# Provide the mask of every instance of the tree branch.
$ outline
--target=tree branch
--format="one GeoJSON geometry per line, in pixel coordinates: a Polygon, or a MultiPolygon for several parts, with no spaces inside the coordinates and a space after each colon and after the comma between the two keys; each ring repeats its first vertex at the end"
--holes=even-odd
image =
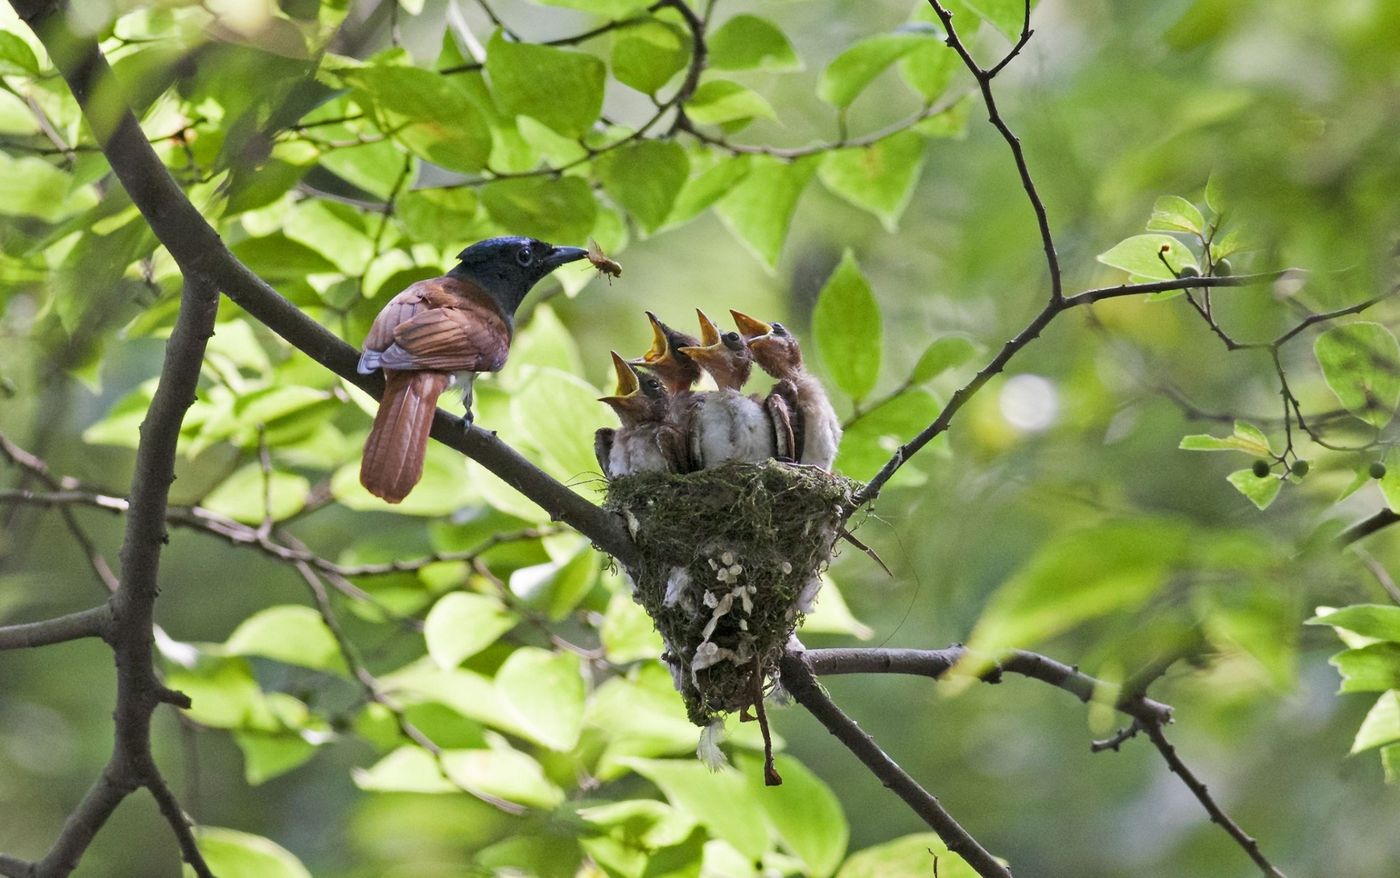
{"type": "Polygon", "coordinates": [[[1248,855],[1268,878],[1287,878],[1284,874],[1271,864],[1263,855],[1256,840],[1243,831],[1240,826],[1224,813],[1210,795],[1205,784],[1200,781],[1180,759],[1175,749],[1166,739],[1159,723],[1146,723],[1143,730],[1156,747],[1172,771],[1178,775],[1210,815],[1211,821],[1221,826],[1248,855]]]}
{"type": "Polygon", "coordinates": [[[32,648],[90,637],[109,639],[112,619],[110,606],[105,603],[89,609],[42,621],[0,627],[0,650],[32,648]]]}
{"type": "MultiPolygon", "coordinates": [[[[378,398],[384,388],[382,375],[358,375],[356,351],[290,303],[233,256],[216,232],[190,202],[151,147],[129,109],[97,102],[98,85],[112,77],[112,71],[93,40],[72,34],[53,2],[10,0],[20,14],[34,28],[69,85],[112,168],[153,231],[188,276],[205,277],[252,316],[326,368],[378,398]]],[[[553,519],[565,521],[624,564],[634,560],[633,543],[619,520],[540,470],[490,432],[439,410],[431,434],[435,439],[476,460],[545,510],[553,519]]],[[[103,91],[103,100],[110,100],[115,92],[103,91]]]]}
{"type": "Polygon", "coordinates": [[[177,319],[169,340],[159,382],[141,429],[121,557],[121,584],[109,602],[111,618],[109,637],[117,668],[117,698],[113,752],[101,775],[71,814],[49,852],[31,870],[37,878],[62,878],[74,871],[92,839],[124,798],[141,785],[151,789],[180,841],[183,856],[201,878],[212,878],[156,765],[151,748],[151,715],[162,702],[189,704],[188,699],[163,687],[154,669],[152,628],[161,550],[167,539],[165,517],[181,422],[194,397],[207,340],[212,334],[218,306],[218,291],[199,278],[187,275],[177,319]]]}
{"type": "MultiPolygon", "coordinates": [[[[1036,653],[1016,649],[997,662],[991,662],[991,670],[977,674],[984,682],[998,683],[1002,673],[1008,672],[1039,680],[1071,693],[1081,701],[1107,704],[1142,722],[1170,722],[1172,707],[1085,674],[1072,667],[1036,653]]],[[[838,648],[809,650],[803,654],[806,665],[815,676],[867,673],[887,673],[923,676],[939,679],[953,672],[959,672],[959,665],[971,659],[974,665],[985,668],[982,658],[960,644],[943,649],[935,650],[872,648],[838,648]]]]}
{"type": "Polygon", "coordinates": [[[865,764],[880,781],[904,800],[939,836],[951,851],[964,859],[983,878],[1010,878],[1011,872],[987,851],[945,810],[937,798],[925,790],[881,749],[878,744],[832,701],[817,682],[806,660],[808,653],[788,651],[780,661],[780,676],[783,687],[865,764]]]}
{"type": "Polygon", "coordinates": [[[947,32],[946,42],[961,58],[976,80],[988,111],[988,120],[1003,137],[1010,149],[1024,190],[1034,212],[1051,280],[1051,303],[1058,302],[1062,299],[1063,280],[1046,210],[1029,170],[1021,143],[1000,115],[991,86],[993,79],[1020,51],[1029,40],[1032,32],[1029,27],[1030,3],[1026,0],[1025,18],[1021,36],[1008,55],[991,69],[984,69],[978,64],[960,38],[953,23],[953,15],[937,0],[927,0],[947,32]]]}
{"type": "Polygon", "coordinates": [[[1383,508],[1371,516],[1348,528],[1336,537],[1336,543],[1338,547],[1347,546],[1400,521],[1400,515],[1387,508],[1383,508]]]}

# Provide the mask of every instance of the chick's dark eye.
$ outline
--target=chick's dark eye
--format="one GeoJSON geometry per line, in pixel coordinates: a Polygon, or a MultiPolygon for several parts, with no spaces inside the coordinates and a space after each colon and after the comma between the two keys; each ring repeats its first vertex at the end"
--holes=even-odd
{"type": "Polygon", "coordinates": [[[732,349],[738,349],[742,344],[740,336],[735,332],[727,332],[722,335],[721,339],[726,346],[732,349]]]}
{"type": "Polygon", "coordinates": [[[787,329],[780,323],[772,323],[772,330],[773,334],[782,336],[783,335],[787,335],[787,329]]]}
{"type": "Polygon", "coordinates": [[[517,262],[522,266],[528,267],[532,264],[534,255],[532,251],[529,247],[524,247],[519,250],[516,255],[517,262]]]}

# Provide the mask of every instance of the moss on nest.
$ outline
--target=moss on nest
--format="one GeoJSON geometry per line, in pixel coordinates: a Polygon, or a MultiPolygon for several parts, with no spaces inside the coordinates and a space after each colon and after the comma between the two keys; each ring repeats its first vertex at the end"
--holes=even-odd
{"type": "Polygon", "coordinates": [[[638,547],[641,559],[627,570],[634,583],[634,598],[649,613],[666,644],[665,656],[693,723],[704,726],[722,714],[752,705],[762,679],[772,674],[791,634],[815,596],[820,572],[827,561],[857,483],[813,467],[799,467],[771,461],[761,464],[731,463],[692,474],[642,474],[615,479],[609,486],[605,507],[624,516],[638,547]]]}

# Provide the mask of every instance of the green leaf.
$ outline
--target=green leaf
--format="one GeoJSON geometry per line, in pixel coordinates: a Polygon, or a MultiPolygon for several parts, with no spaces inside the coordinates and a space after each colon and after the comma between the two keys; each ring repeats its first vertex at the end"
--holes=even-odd
{"type": "MultiPolygon", "coordinates": [[[[1024,0],[964,0],[967,6],[979,16],[992,25],[1013,41],[1018,39],[1024,25],[1026,8],[1024,0]]],[[[966,40],[970,34],[962,36],[966,40]]],[[[1034,0],[1031,5],[1035,5],[1034,0]]]]}
{"type": "Polygon", "coordinates": [[[498,30],[489,42],[485,68],[498,103],[506,113],[534,118],[562,135],[578,138],[586,134],[597,120],[602,107],[606,67],[600,59],[585,53],[535,44],[508,42],[498,30]]]}
{"type": "Polygon", "coordinates": [[[472,484],[460,453],[439,443],[430,442],[426,453],[423,476],[405,500],[398,504],[389,504],[370,494],[359,482],[360,461],[353,461],[336,470],[331,480],[332,494],[338,502],[353,510],[391,512],[395,514],[434,517],[447,516],[481,499],[477,487],[472,484]]]}
{"type": "Polygon", "coordinates": [[[1344,407],[1361,419],[1380,429],[1390,422],[1400,401],[1400,344],[1391,331],[1379,323],[1357,322],[1330,329],[1320,335],[1315,343],[1314,351],[1327,383],[1344,407]]]}
{"type": "Polygon", "coordinates": [[[294,605],[280,605],[259,611],[240,623],[225,643],[224,648],[229,655],[259,656],[298,666],[341,673],[347,673],[346,665],[334,636],[317,611],[309,607],[294,605]]]}
{"type": "Polygon", "coordinates": [[[922,32],[896,32],[868,37],[852,45],[835,58],[822,73],[816,93],[822,100],[839,108],[846,108],[878,76],[898,60],[916,50],[930,45],[935,38],[935,33],[931,28],[922,32]]]}
{"type": "Polygon", "coordinates": [[[271,235],[241,240],[229,248],[249,268],[269,281],[301,279],[310,274],[331,274],[337,272],[337,266],[315,249],[278,232],[271,235]]]}
{"type": "Polygon", "coordinates": [[[743,754],[736,758],[737,766],[747,781],[751,796],[759,803],[782,844],[803,862],[803,875],[825,878],[834,872],[844,856],[849,836],[849,828],[840,803],[830,788],[798,760],[782,753],[775,757],[776,767],[783,780],[782,786],[765,787],[762,757],[754,754],[743,754]]]}
{"type": "Polygon", "coordinates": [[[38,60],[29,45],[17,34],[6,31],[0,31],[0,75],[37,75],[40,70],[38,60]]]}
{"type": "MultiPolygon", "coordinates": [[[[311,873],[291,852],[264,837],[218,827],[201,826],[194,829],[197,845],[211,873],[216,874],[221,878],[311,878],[311,873]]],[[[194,868],[185,864],[182,871],[186,878],[194,878],[194,868]]]]}
{"type": "Polygon", "coordinates": [[[786,71],[801,70],[802,64],[785,34],[770,21],[750,14],[738,14],[729,19],[707,38],[709,68],[720,70],[753,70],[786,71]]]}
{"type": "Polygon", "coordinates": [[[525,438],[528,444],[539,449],[541,466],[554,477],[568,484],[579,484],[580,479],[598,471],[598,465],[593,449],[593,432],[605,418],[604,406],[598,402],[599,392],[581,378],[557,370],[541,367],[534,371],[519,390],[511,395],[509,406],[513,423],[504,433],[525,438]]]}
{"type": "Polygon", "coordinates": [[[1108,251],[1097,256],[1097,260],[1105,264],[1125,270],[1135,277],[1150,280],[1169,280],[1175,278],[1182,268],[1188,265],[1196,266],[1195,258],[1186,246],[1171,236],[1159,234],[1147,234],[1130,237],[1116,245],[1108,251]]]}
{"type": "Polygon", "coordinates": [[[610,598],[599,633],[608,661],[616,665],[659,657],[664,649],[664,645],[651,619],[641,607],[625,594],[616,593],[610,598]]]}
{"type": "MultiPolygon", "coordinates": [[[[750,158],[747,154],[721,158],[703,170],[689,178],[677,196],[667,224],[678,224],[688,221],[734,189],[750,172],[750,158]]],[[[696,162],[693,156],[690,163],[694,172],[696,162]]],[[[713,154],[705,153],[707,157],[713,154]]]]}
{"type": "Polygon", "coordinates": [[[608,19],[624,19],[645,10],[650,5],[650,0],[538,0],[543,5],[575,9],[608,19]]]}
{"type": "Polygon", "coordinates": [[[475,192],[467,187],[450,189],[420,189],[402,193],[396,201],[395,217],[414,240],[424,241],[445,250],[460,246],[466,241],[488,234],[488,225],[475,192]]]}
{"type": "Polygon", "coordinates": [[[1369,638],[1400,643],[1400,607],[1385,605],[1363,604],[1344,607],[1333,612],[1311,618],[1304,624],[1317,625],[1325,625],[1355,632],[1369,638]]]}
{"type": "Polygon", "coordinates": [[[528,325],[517,328],[507,365],[497,377],[502,386],[513,392],[523,387],[536,367],[544,367],[575,375],[583,373],[583,364],[574,337],[560,319],[554,309],[547,304],[541,304],[534,309],[528,325]]]}
{"type": "Polygon", "coordinates": [[[964,96],[947,108],[918,122],[914,127],[915,131],[927,138],[934,139],[942,138],[961,139],[966,137],[974,99],[970,96],[964,96]]]}
{"type": "Polygon", "coordinates": [[[495,687],[503,703],[510,711],[519,727],[531,740],[556,751],[567,751],[575,746],[582,728],[586,691],[578,655],[571,653],[555,653],[531,647],[523,647],[513,651],[495,675],[495,687]]]}
{"type": "MultiPolygon", "coordinates": [[[[620,82],[646,94],[653,94],[665,85],[680,71],[686,67],[690,57],[690,40],[684,30],[667,22],[652,20],[620,31],[613,44],[611,59],[613,73],[620,82]]],[[[711,57],[713,57],[713,43],[711,43],[711,57]]]]}
{"type": "Polygon", "coordinates": [[[878,380],[882,347],[882,328],[879,307],[851,251],[847,249],[838,265],[820,292],[812,316],[813,335],[821,358],[836,385],[853,399],[860,400],[869,394],[878,380]]]}
{"type": "Polygon", "coordinates": [[[770,838],[767,821],[758,804],[758,799],[751,794],[742,775],[729,767],[713,773],[693,757],[683,760],[626,759],[623,763],[658,786],[672,805],[694,817],[716,837],[727,841],[752,862],[759,860],[769,848],[770,838]]]}
{"type": "MultiPolygon", "coordinates": [[[[383,115],[383,124],[394,130],[393,137],[419,157],[452,170],[470,172],[484,167],[491,153],[492,141],[490,127],[473,102],[447,78],[433,71],[415,67],[382,65],[343,69],[339,74],[342,80],[354,88],[371,107],[383,115]]],[[[401,172],[402,162],[391,165],[395,172],[401,172]]]]}
{"type": "Polygon", "coordinates": [[[1227,475],[1227,481],[1261,510],[1266,509],[1278,497],[1284,481],[1272,473],[1262,477],[1256,476],[1251,469],[1241,469],[1227,475]]]}
{"type": "Polygon", "coordinates": [[[189,696],[193,705],[184,712],[195,722],[215,728],[253,728],[268,731],[280,730],[254,677],[248,660],[241,657],[227,657],[200,653],[191,665],[185,666],[167,662],[165,676],[166,685],[189,696]]]}
{"type": "MultiPolygon", "coordinates": [[[[914,388],[882,402],[853,420],[843,436],[836,461],[836,470],[855,478],[869,479],[885,464],[898,446],[912,438],[931,423],[942,408],[942,402],[936,395],[924,388],[914,388]]],[[[905,484],[922,475],[916,468],[904,467],[894,476],[905,484]]]]}
{"type": "Polygon", "coordinates": [[[676,198],[689,177],[689,163],[685,150],[678,144],[647,139],[605,153],[595,163],[596,172],[605,189],[616,202],[635,218],[645,231],[655,231],[670,214],[676,198]]]}
{"type": "Polygon", "coordinates": [[[154,379],[138,386],[115,402],[103,418],[87,427],[82,434],[83,441],[90,444],[135,448],[139,440],[139,430],[153,397],[156,384],[154,379]]]}
{"type": "MultiPolygon", "coordinates": [[[[402,172],[404,159],[403,148],[391,138],[368,143],[343,146],[321,153],[318,160],[321,167],[359,188],[382,199],[387,199],[394,189],[402,172]]],[[[356,134],[347,132],[347,138],[353,140],[356,134]]]]}
{"type": "Polygon", "coordinates": [[[546,778],[538,763],[528,755],[503,746],[488,749],[444,750],[440,767],[431,754],[418,747],[406,746],[393,751],[369,769],[356,769],[353,782],[361,789],[385,792],[408,792],[446,794],[460,793],[463,787],[532,807],[549,808],[557,806],[564,798],[563,792],[546,778]],[[443,776],[444,768],[452,779],[443,776]]]}
{"type": "Polygon", "coordinates": [[[801,631],[808,633],[825,633],[850,635],[862,640],[867,640],[874,636],[874,630],[858,620],[852,613],[839,588],[827,572],[822,574],[823,583],[817,595],[813,610],[805,615],[801,624],[801,631]]]}
{"type": "Polygon", "coordinates": [[[910,384],[924,384],[946,371],[962,365],[981,353],[982,347],[965,336],[952,335],[939,338],[931,342],[920,357],[911,373],[909,380],[910,384]]]}
{"type": "Polygon", "coordinates": [[[1223,185],[1219,174],[1213,172],[1209,175],[1204,192],[1205,201],[1212,212],[1218,215],[1223,213],[1226,203],[1223,190],[1223,185]]]}
{"type": "Polygon", "coordinates": [[[592,826],[612,831],[613,836],[633,843],[642,850],[669,847],[683,842],[690,834],[696,824],[692,818],[665,803],[649,799],[636,799],[579,809],[578,816],[592,826]]]}
{"type": "Polygon", "coordinates": [[[552,621],[562,621],[586,597],[596,581],[598,557],[585,542],[566,563],[550,563],[517,569],[510,577],[511,590],[531,606],[543,610],[552,621]]]}
{"type": "Polygon", "coordinates": [[[455,668],[467,658],[480,652],[518,624],[519,618],[496,597],[466,592],[452,592],[440,598],[429,612],[423,624],[429,656],[443,669],[455,668]]]}
{"type": "Polygon", "coordinates": [[[66,173],[37,157],[12,158],[0,151],[0,215],[37,217],[47,222],[54,222],[92,205],[91,190],[84,188],[70,194],[71,179],[66,173]]]}
{"type": "Polygon", "coordinates": [[[755,91],[730,80],[712,79],[704,82],[699,86],[685,106],[687,116],[693,121],[700,124],[720,124],[761,117],[772,119],[777,118],[770,104],[755,91]]]}
{"type": "Polygon", "coordinates": [[[1087,620],[1141,604],[1162,586],[1182,562],[1190,544],[1190,533],[1186,527],[1167,519],[1135,521],[1110,521],[1089,529],[1069,532],[1047,541],[1027,564],[996,590],[974,629],[970,642],[979,649],[996,650],[1012,647],[1029,647],[1070,629],[1087,620]]]}
{"type": "Polygon", "coordinates": [[[1388,784],[1400,783],[1400,744],[1390,744],[1382,747],[1380,751],[1382,765],[1386,782],[1388,784]]]}
{"type": "Polygon", "coordinates": [[[1366,646],[1345,650],[1331,657],[1328,662],[1336,667],[1343,679],[1338,692],[1344,693],[1388,690],[1400,688],[1400,643],[1382,642],[1366,646]]]}
{"type": "Polygon", "coordinates": [[[935,101],[945,93],[954,76],[963,68],[963,63],[957,52],[940,40],[930,40],[925,44],[910,52],[899,61],[899,69],[905,81],[928,103],[935,101]]]}
{"type": "Polygon", "coordinates": [[[749,172],[728,194],[716,203],[716,212],[743,244],[770,268],[775,268],[790,227],[799,198],[815,172],[819,159],[811,157],[788,163],[770,157],[753,156],[749,163],[749,172]]]}
{"type": "Polygon", "coordinates": [[[234,731],[233,737],[243,754],[245,779],[249,785],[256,786],[290,771],[305,763],[315,754],[317,747],[295,732],[273,733],[250,731],[234,731]]]}
{"type": "Polygon", "coordinates": [[[1273,686],[1280,690],[1290,688],[1296,678],[1296,612],[1291,600],[1267,589],[1242,589],[1233,584],[1222,588],[1199,587],[1194,595],[1197,615],[1210,641],[1223,649],[1237,649],[1255,660],[1273,686]]]}
{"type": "MultiPolygon", "coordinates": [[[[1386,472],[1378,482],[1379,487],[1388,507],[1393,511],[1400,509],[1400,449],[1392,446],[1384,454],[1382,461],[1386,468],[1386,472]]],[[[1365,481],[1371,481],[1368,462],[1359,467],[1358,477],[1364,476],[1365,481]]]]}
{"type": "Polygon", "coordinates": [[[1271,458],[1273,454],[1267,435],[1253,425],[1243,421],[1235,421],[1233,434],[1228,437],[1217,437],[1207,434],[1200,434],[1183,437],[1179,445],[1181,450],[1206,451],[1241,451],[1259,458],[1271,458]]]}
{"type": "Polygon", "coordinates": [[[309,199],[299,203],[289,215],[284,225],[285,234],[319,253],[347,275],[356,276],[363,270],[373,255],[373,243],[364,230],[363,220],[352,208],[320,199],[309,199]]]}
{"type": "Polygon", "coordinates": [[[1202,234],[1205,226],[1204,218],[1198,208],[1186,199],[1173,195],[1167,195],[1156,198],[1152,214],[1147,225],[1147,230],[1173,231],[1202,234]]]}
{"type": "Polygon", "coordinates": [[[903,131],[885,138],[869,146],[828,151],[822,160],[818,173],[823,185],[852,204],[876,215],[888,231],[896,232],[898,221],[913,195],[924,160],[924,138],[912,131],[903,131]]]}
{"type": "Polygon", "coordinates": [[[936,861],[938,878],[975,878],[977,872],[957,855],[950,851],[934,832],[907,836],[857,852],[847,859],[837,874],[837,878],[928,878],[934,874],[936,861]]]}
{"type": "Polygon", "coordinates": [[[275,470],[264,475],[258,464],[249,464],[238,469],[204,498],[203,506],[245,524],[261,524],[265,520],[281,521],[300,512],[311,492],[311,483],[303,476],[275,470]]]}
{"type": "Polygon", "coordinates": [[[597,205],[587,181],[581,177],[568,176],[560,178],[536,177],[500,180],[488,184],[481,189],[480,196],[493,221],[501,227],[509,229],[515,234],[531,236],[557,243],[584,240],[593,229],[597,214],[597,205]]]}
{"type": "Polygon", "coordinates": [[[1350,752],[1354,754],[1375,747],[1392,744],[1400,740],[1400,691],[1393,689],[1382,694],[1371,708],[1357,732],[1350,752]]]}
{"type": "Polygon", "coordinates": [[[234,472],[207,496],[202,505],[211,510],[245,524],[260,524],[265,520],[280,521],[301,511],[310,492],[310,482],[302,476],[277,470],[264,474],[259,464],[247,464],[234,472]]]}

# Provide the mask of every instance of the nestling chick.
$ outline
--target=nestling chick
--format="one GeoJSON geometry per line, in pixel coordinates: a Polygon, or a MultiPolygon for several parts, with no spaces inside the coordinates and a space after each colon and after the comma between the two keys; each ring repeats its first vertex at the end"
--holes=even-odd
{"type": "Polygon", "coordinates": [[[750,376],[753,360],[748,348],[738,333],[730,332],[722,335],[707,315],[697,309],[701,330],[700,345],[679,348],[680,352],[690,357],[712,376],[718,387],[717,391],[694,394],[688,422],[692,458],[702,470],[729,460],[759,463],[774,456],[778,450],[773,427],[763,405],[743,393],[742,388],[750,376]]]}
{"type": "Polygon", "coordinates": [[[757,364],[769,375],[780,380],[775,392],[784,393],[783,382],[790,382],[794,418],[795,456],[799,463],[814,465],[829,471],[836,456],[842,432],[841,424],[821,382],[804,368],[800,347],[795,337],[780,323],[769,324],[731,309],[732,315],[757,364]]]}
{"type": "Polygon", "coordinates": [[[672,419],[670,395],[659,378],[628,363],[615,352],[611,353],[617,380],[615,394],[599,399],[614,409],[621,423],[618,429],[602,428],[595,433],[595,455],[604,474],[608,479],[643,472],[684,472],[689,469],[686,443],[682,433],[672,419]]]}

